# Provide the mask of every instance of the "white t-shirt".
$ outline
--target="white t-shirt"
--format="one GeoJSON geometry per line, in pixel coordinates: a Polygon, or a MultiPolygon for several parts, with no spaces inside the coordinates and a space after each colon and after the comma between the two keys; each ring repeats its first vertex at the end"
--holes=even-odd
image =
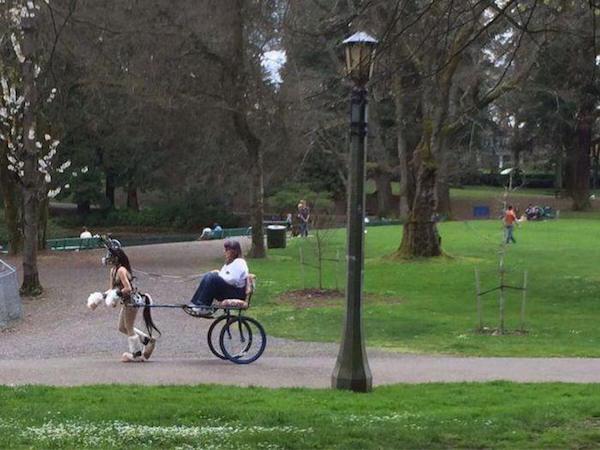
{"type": "Polygon", "coordinates": [[[92,236],[91,232],[87,231],[85,231],[81,233],[80,236],[81,239],[88,238],[92,238],[92,236]]]}
{"type": "Polygon", "coordinates": [[[219,276],[225,280],[229,284],[241,288],[245,287],[246,279],[249,273],[248,267],[244,259],[240,258],[237,258],[229,264],[224,264],[219,272],[219,276]]]}

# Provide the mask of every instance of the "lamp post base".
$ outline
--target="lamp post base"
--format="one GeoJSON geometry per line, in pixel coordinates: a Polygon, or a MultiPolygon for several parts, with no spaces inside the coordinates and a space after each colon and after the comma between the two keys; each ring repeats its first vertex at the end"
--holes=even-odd
{"type": "Polygon", "coordinates": [[[343,344],[331,377],[332,383],[332,388],[337,389],[350,390],[356,392],[370,392],[372,389],[372,374],[368,362],[362,339],[355,339],[354,344],[359,346],[358,350],[350,353],[347,346],[343,344]]]}
{"type": "Polygon", "coordinates": [[[366,393],[372,391],[372,377],[358,378],[346,378],[333,375],[332,378],[332,388],[336,389],[345,390],[350,390],[356,392],[361,392],[366,393]]]}

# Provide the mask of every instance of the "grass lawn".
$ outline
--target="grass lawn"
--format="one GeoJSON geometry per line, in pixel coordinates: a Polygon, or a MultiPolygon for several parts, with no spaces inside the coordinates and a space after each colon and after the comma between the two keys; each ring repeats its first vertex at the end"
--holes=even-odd
{"type": "MultiPolygon", "coordinates": [[[[528,288],[526,310],[526,334],[518,333],[521,293],[512,291],[507,296],[506,319],[508,334],[501,336],[476,333],[477,319],[474,268],[479,267],[483,291],[498,285],[497,270],[502,228],[498,221],[450,222],[440,224],[443,247],[449,256],[430,260],[403,262],[389,258],[400,243],[401,226],[369,228],[366,237],[365,282],[366,298],[363,305],[364,329],[368,345],[409,352],[417,352],[496,356],[600,356],[600,273],[597,266],[600,259],[600,221],[579,218],[524,223],[515,233],[518,244],[509,246],[506,253],[507,283],[519,286],[524,269],[528,270],[528,288]]],[[[299,259],[301,246],[305,260],[315,263],[314,250],[316,238],[290,240],[286,249],[270,249],[268,260],[250,260],[251,270],[258,274],[259,284],[251,314],[264,323],[268,334],[303,340],[339,341],[344,311],[343,296],[325,300],[316,298],[308,304],[286,299],[284,292],[317,286],[316,270],[311,267],[300,268],[299,259]]],[[[325,265],[325,287],[344,289],[344,261],[339,264],[327,261],[325,265]]],[[[484,297],[484,325],[492,329],[498,326],[498,294],[492,293],[484,297]]],[[[345,230],[334,230],[325,237],[327,256],[344,255],[345,230]]]]}
{"type": "MultiPolygon", "coordinates": [[[[505,191],[505,187],[485,186],[465,186],[461,188],[450,188],[450,197],[454,199],[467,198],[478,198],[499,197],[503,195],[505,191]]],[[[546,197],[554,197],[555,193],[554,189],[532,188],[521,189],[517,189],[510,192],[510,198],[526,196],[529,197],[533,196],[546,197]]]]}
{"type": "MultiPolygon", "coordinates": [[[[450,194],[451,198],[487,198],[502,195],[505,190],[503,186],[479,186],[466,186],[459,188],[450,188],[450,194]]],[[[547,196],[554,197],[555,193],[555,189],[545,188],[518,188],[510,192],[511,197],[518,196],[547,196]]],[[[376,186],[374,180],[367,180],[365,189],[367,194],[373,194],[376,190],[376,186]]],[[[391,182],[392,193],[399,196],[400,190],[400,182],[391,182]]],[[[598,195],[594,190],[589,192],[598,195]]]]}
{"type": "Polygon", "coordinates": [[[101,386],[70,388],[28,387],[10,388],[0,386],[0,448],[182,448],[280,448],[301,449],[314,448],[337,449],[428,448],[597,448],[600,443],[600,388],[592,385],[544,384],[518,384],[496,382],[484,384],[446,384],[400,385],[377,388],[369,395],[327,390],[242,388],[211,386],[158,387],[136,386],[101,386]]]}

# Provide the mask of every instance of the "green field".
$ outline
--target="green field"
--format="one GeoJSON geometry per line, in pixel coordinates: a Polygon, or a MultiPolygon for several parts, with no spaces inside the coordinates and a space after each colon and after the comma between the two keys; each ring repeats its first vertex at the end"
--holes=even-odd
{"type": "MultiPolygon", "coordinates": [[[[525,333],[518,333],[521,293],[512,291],[507,296],[506,319],[507,335],[500,336],[477,332],[477,318],[474,269],[480,269],[483,290],[498,286],[497,272],[502,229],[499,221],[451,222],[440,224],[440,231],[447,256],[430,260],[406,262],[390,258],[400,242],[401,226],[369,228],[366,237],[364,323],[367,345],[388,348],[400,351],[495,356],[600,356],[600,300],[600,275],[596,265],[600,259],[600,221],[588,219],[562,219],[554,221],[527,222],[515,231],[517,244],[508,246],[505,259],[508,284],[519,286],[525,269],[528,273],[525,333]]],[[[308,306],[286,298],[285,292],[317,286],[317,271],[311,267],[304,267],[304,276],[299,262],[300,246],[305,259],[314,264],[315,237],[306,240],[292,239],[286,249],[271,250],[269,260],[250,260],[251,270],[259,275],[259,287],[251,314],[263,322],[269,334],[302,340],[339,341],[344,307],[342,296],[332,300],[314,299],[308,306]]],[[[344,261],[339,264],[327,261],[325,265],[325,287],[344,289],[344,261]]],[[[484,326],[492,330],[498,326],[498,294],[484,296],[484,326]]],[[[325,239],[328,256],[344,255],[344,230],[329,231],[325,239]]]]}
{"type": "Polygon", "coordinates": [[[159,387],[135,386],[101,386],[74,388],[25,387],[14,388],[0,387],[0,448],[116,448],[120,449],[143,448],[247,448],[331,449],[436,448],[597,448],[600,443],[600,388],[594,385],[536,384],[518,384],[496,382],[484,384],[446,384],[400,385],[376,388],[370,395],[327,390],[245,388],[210,386],[159,387]]]}
{"type": "MultiPolygon", "coordinates": [[[[97,386],[62,388],[38,386],[0,387],[0,448],[20,449],[31,448],[118,448],[318,449],[475,448],[513,449],[520,448],[598,448],[600,444],[600,387],[595,384],[524,384],[495,382],[487,383],[436,383],[376,387],[370,395],[329,390],[245,388],[221,386],[97,386]]],[[[477,328],[474,268],[480,269],[483,290],[498,284],[497,271],[503,230],[499,221],[449,222],[439,224],[445,256],[429,260],[403,261],[392,257],[401,239],[401,226],[369,227],[366,236],[364,326],[368,346],[387,348],[391,351],[497,356],[599,356],[600,275],[596,267],[600,257],[600,222],[595,214],[575,214],[553,221],[524,223],[516,231],[517,244],[506,248],[507,283],[519,285],[524,270],[529,271],[525,332],[518,332],[521,293],[507,295],[506,335],[492,335],[491,331],[498,326],[498,295],[484,296],[484,325],[490,330],[481,334],[477,328]]],[[[314,236],[288,240],[287,249],[271,249],[267,260],[249,260],[250,269],[258,275],[258,286],[249,315],[259,318],[269,335],[304,340],[339,342],[344,311],[343,295],[314,296],[317,280],[315,249],[317,240],[314,236]],[[302,270],[299,261],[300,253],[307,264],[302,270]]],[[[324,248],[324,288],[344,290],[345,230],[320,231],[324,248]]]]}
{"type": "MultiPolygon", "coordinates": [[[[504,194],[505,190],[503,186],[464,186],[459,188],[450,188],[450,194],[451,198],[480,198],[493,197],[504,194]]],[[[551,189],[537,188],[518,188],[510,192],[510,196],[527,196],[554,197],[555,190],[551,189]]],[[[375,182],[372,180],[367,180],[365,188],[367,194],[373,194],[376,190],[375,182]]],[[[391,182],[392,193],[395,195],[399,195],[400,191],[400,183],[396,182],[391,182]]]]}

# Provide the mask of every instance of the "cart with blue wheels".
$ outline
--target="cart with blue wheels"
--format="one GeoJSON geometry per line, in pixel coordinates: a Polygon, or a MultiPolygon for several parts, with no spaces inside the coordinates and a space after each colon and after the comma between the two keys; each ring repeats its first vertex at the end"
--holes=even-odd
{"type": "Polygon", "coordinates": [[[211,307],[200,311],[196,308],[186,305],[182,306],[183,311],[191,316],[201,318],[206,318],[207,314],[213,317],[217,315],[210,326],[207,335],[207,341],[209,349],[216,357],[238,364],[249,364],[257,360],[263,353],[266,347],[267,339],[263,326],[255,319],[243,314],[249,309],[251,299],[255,289],[256,278],[251,273],[246,281],[246,299],[227,299],[220,301],[215,301],[211,307]]]}
{"type": "Polygon", "coordinates": [[[247,277],[245,299],[227,299],[213,302],[212,306],[204,308],[198,308],[192,305],[170,304],[135,304],[134,307],[166,308],[180,308],[189,315],[196,318],[209,318],[214,319],[207,333],[207,341],[210,351],[220,359],[227,360],[237,364],[249,364],[257,360],[263,353],[266,347],[267,339],[263,326],[255,319],[243,314],[249,309],[251,299],[255,289],[256,277],[251,274],[247,277]]]}

